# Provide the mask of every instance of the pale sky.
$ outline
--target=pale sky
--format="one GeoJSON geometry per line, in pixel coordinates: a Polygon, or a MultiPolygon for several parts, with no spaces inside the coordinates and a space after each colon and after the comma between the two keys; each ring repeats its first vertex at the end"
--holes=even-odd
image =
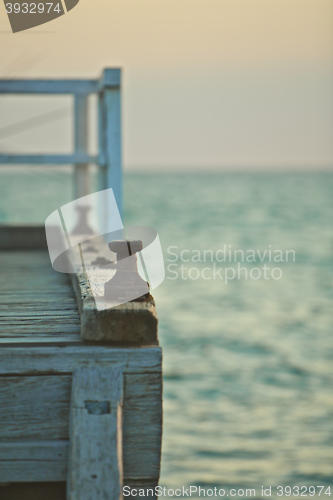
{"type": "MultiPolygon", "coordinates": [[[[123,148],[125,168],[333,168],[333,0],[101,0],[95,1],[81,0],[73,10],[55,21],[22,33],[11,34],[4,6],[0,4],[0,77],[66,77],[96,78],[104,67],[122,66],[123,70],[123,148]]],[[[0,141],[1,150],[26,150],[32,147],[42,150],[57,151],[70,149],[70,125],[59,123],[0,141]]],[[[2,101],[0,108],[0,127],[63,105],[59,100],[2,101]]]]}

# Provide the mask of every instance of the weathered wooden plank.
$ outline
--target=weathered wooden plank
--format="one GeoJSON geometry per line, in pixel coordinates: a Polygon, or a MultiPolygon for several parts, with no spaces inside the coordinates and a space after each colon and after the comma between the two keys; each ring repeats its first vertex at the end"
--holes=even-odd
{"type": "MultiPolygon", "coordinates": [[[[21,459],[18,454],[18,458],[6,460],[7,459],[0,460],[0,483],[15,482],[35,482],[66,481],[68,473],[68,459],[67,455],[63,460],[56,460],[49,458],[44,458],[41,453],[41,458],[31,459],[33,458],[21,459]]],[[[133,488],[138,487],[138,481],[141,487],[153,487],[158,484],[158,477],[155,479],[150,479],[146,476],[150,469],[146,469],[146,475],[144,472],[142,478],[134,480],[124,477],[124,485],[132,485],[133,488]],[[146,486],[153,484],[153,486],[146,486]]],[[[45,452],[46,457],[53,453],[54,447],[50,444],[49,449],[49,453],[45,452]]],[[[132,452],[132,455],[140,462],[140,457],[132,452]]],[[[68,450],[69,445],[67,441],[66,448],[68,450]]],[[[12,443],[13,447],[16,443],[12,443]]]]}
{"type": "Polygon", "coordinates": [[[146,479],[158,481],[160,470],[161,444],[162,432],[162,373],[124,374],[124,395],[125,393],[123,412],[123,446],[124,468],[124,484],[139,479],[146,479]]]}
{"type": "Polygon", "coordinates": [[[8,318],[10,321],[10,318],[18,318],[16,319],[24,318],[28,320],[28,321],[39,320],[43,319],[48,320],[48,318],[52,318],[61,322],[75,319],[77,322],[77,316],[76,312],[67,309],[63,310],[59,310],[54,312],[50,311],[45,312],[45,310],[39,311],[35,309],[31,310],[29,315],[27,317],[27,312],[23,312],[19,310],[12,312],[12,310],[0,310],[0,318],[8,318]]]}
{"type": "MultiPolygon", "coordinates": [[[[58,334],[60,343],[66,341],[77,342],[81,340],[80,333],[80,318],[75,298],[68,275],[62,274],[53,270],[47,250],[33,250],[28,251],[0,251],[0,266],[1,270],[0,279],[0,342],[4,342],[3,338],[15,343],[15,338],[20,339],[26,338],[29,343],[31,337],[39,337],[39,341],[51,339],[55,341],[58,334]]],[[[17,238],[16,243],[29,241],[30,235],[34,242],[35,228],[23,228],[18,228],[18,235],[12,240],[10,236],[11,231],[16,234],[13,228],[9,231],[7,240],[3,239],[7,246],[17,238]]],[[[41,238],[42,233],[37,230],[37,236],[41,238]]]]}
{"type": "Polygon", "coordinates": [[[49,329],[45,324],[39,328],[35,327],[36,328],[30,327],[29,323],[22,323],[13,325],[7,324],[4,326],[6,332],[0,334],[0,338],[17,338],[19,337],[23,339],[28,338],[32,335],[44,337],[45,336],[49,336],[53,338],[57,336],[57,335],[61,336],[73,336],[73,341],[77,341],[79,339],[79,335],[77,333],[77,325],[70,325],[65,329],[63,334],[59,331],[60,327],[49,329]],[[21,333],[17,333],[18,329],[25,330],[21,333]]]}
{"type": "MultiPolygon", "coordinates": [[[[17,266],[15,269],[11,269],[7,268],[6,273],[12,279],[19,279],[20,275],[20,271],[22,273],[34,272],[38,278],[42,285],[48,283],[44,274],[46,270],[47,273],[51,270],[51,266],[47,267],[42,267],[36,268],[28,266],[22,267],[17,266]]],[[[54,273],[50,273],[49,280],[51,286],[57,283],[64,284],[67,280],[66,281],[67,276],[63,274],[59,273],[61,278],[60,281],[54,270],[54,273]]],[[[22,286],[27,285],[27,283],[22,282],[22,286]]],[[[1,276],[2,280],[4,276],[1,276]]],[[[29,255],[26,257],[29,258],[29,255]]],[[[3,264],[1,261],[1,265],[3,264]]]]}
{"type": "MultiPolygon", "coordinates": [[[[44,315],[30,314],[22,315],[22,317],[18,314],[9,315],[1,318],[0,332],[4,334],[8,331],[6,325],[11,326],[18,326],[18,330],[22,326],[29,328],[30,331],[40,331],[44,328],[46,334],[49,328],[51,332],[61,332],[62,330],[68,333],[73,327],[75,332],[80,330],[80,323],[76,315],[71,312],[65,311],[69,314],[64,314],[64,315],[56,313],[44,315]]],[[[22,333],[26,330],[22,330],[18,333],[22,333]]]]}
{"type": "Polygon", "coordinates": [[[156,346],[139,348],[117,347],[105,345],[99,346],[95,345],[88,346],[76,346],[54,347],[51,349],[47,347],[30,347],[29,349],[17,347],[5,347],[0,350],[0,375],[18,374],[27,375],[37,373],[72,373],[77,367],[108,367],[112,364],[113,367],[120,367],[127,373],[154,372],[161,372],[161,360],[162,356],[160,348],[156,346]]]}
{"type": "MultiPolygon", "coordinates": [[[[9,290],[5,292],[0,292],[0,307],[11,307],[23,304],[27,307],[35,308],[37,307],[49,309],[51,307],[57,308],[58,307],[75,307],[77,310],[77,304],[75,298],[71,296],[67,296],[60,288],[60,291],[51,292],[47,294],[41,293],[37,291],[35,293],[30,290],[11,291],[9,290]]],[[[68,290],[67,285],[64,290],[68,290]]]]}
{"type": "MultiPolygon", "coordinates": [[[[0,295],[0,304],[11,303],[20,303],[20,311],[14,307],[7,315],[0,310],[0,319],[2,323],[0,330],[0,337],[12,337],[16,328],[18,336],[40,334],[45,337],[47,333],[54,334],[59,325],[59,335],[69,334],[78,335],[80,328],[82,339],[90,341],[101,341],[129,343],[135,343],[139,345],[147,345],[158,344],[157,335],[157,327],[158,321],[153,298],[142,302],[131,302],[102,310],[97,310],[95,300],[86,274],[71,275],[73,285],[80,314],[80,318],[74,303],[70,310],[59,305],[59,315],[40,317],[32,307],[21,306],[24,301],[29,301],[29,294],[35,304],[34,291],[47,297],[50,293],[55,299],[55,294],[59,293],[62,298],[73,298],[74,294],[68,282],[68,276],[57,272],[52,269],[47,252],[15,252],[0,252],[0,267],[6,270],[0,276],[0,284],[1,290],[6,292],[5,298],[0,295]],[[65,321],[60,326],[63,316],[67,316],[65,321]]],[[[95,292],[103,288],[104,282],[111,277],[97,269],[92,271],[94,282],[95,292]]],[[[99,256],[104,256],[106,246],[104,242],[99,244],[94,240],[97,251],[90,256],[92,262],[99,256]]],[[[27,240],[29,232],[27,228],[17,228],[17,244],[23,239],[27,240]]],[[[4,238],[5,244],[9,245],[11,240],[4,238]]],[[[50,310],[49,299],[44,299],[49,303],[45,309],[50,310]]],[[[57,311],[58,307],[54,304],[53,311],[57,311]]],[[[90,254],[84,254],[88,260],[90,254]]],[[[32,236],[36,229],[32,228],[32,236]]],[[[109,257],[112,253],[107,250],[109,257]]]]}
{"type": "Polygon", "coordinates": [[[158,323],[154,300],[152,298],[146,301],[140,302],[131,302],[107,309],[97,311],[95,302],[87,276],[85,274],[71,275],[74,290],[76,294],[77,298],[81,321],[81,335],[83,339],[95,341],[108,341],[130,343],[136,343],[142,345],[147,345],[158,344],[157,335],[157,325],[158,323]]]}
{"type": "Polygon", "coordinates": [[[84,369],[74,371],[73,376],[70,415],[70,441],[67,488],[68,494],[68,500],[119,500],[122,483],[122,417],[121,413],[123,384],[123,375],[120,369],[84,369]]]}
{"type": "MultiPolygon", "coordinates": [[[[0,414],[0,470],[3,461],[19,460],[23,468],[27,456],[36,461],[40,460],[45,462],[49,456],[54,456],[54,460],[62,460],[66,441],[57,444],[51,440],[69,438],[69,396],[71,388],[71,376],[35,376],[33,377],[0,377],[0,406],[3,410],[0,414]],[[60,455],[56,457],[52,450],[58,450],[60,455]],[[41,443],[41,441],[46,439],[51,441],[41,443]],[[24,444],[21,440],[30,440],[24,444]],[[39,426],[39,421],[46,421],[39,426]],[[44,396],[47,391],[51,392],[44,396]]],[[[162,390],[161,373],[127,373],[124,376],[123,439],[124,483],[128,484],[137,481],[158,481],[159,474],[162,425],[162,390]]],[[[48,480],[52,481],[65,480],[65,476],[59,477],[60,466],[54,467],[50,462],[47,471],[45,463],[39,475],[35,472],[32,480],[41,481],[48,480]]],[[[15,480],[19,481],[28,480],[22,471],[15,480]]],[[[104,367],[113,368],[113,364],[107,363],[104,367]]],[[[130,364],[119,368],[129,370],[130,364]]]]}
{"type": "Polygon", "coordinates": [[[44,155],[38,154],[31,155],[26,154],[22,155],[6,154],[0,154],[0,165],[2,164],[9,165],[7,164],[34,165],[49,165],[53,166],[62,165],[67,165],[85,163],[98,164],[98,157],[85,154],[72,153],[74,154],[48,154],[50,155],[42,154],[44,155]]]}
{"type": "MultiPolygon", "coordinates": [[[[60,321],[64,322],[67,318],[69,320],[74,324],[79,324],[76,312],[71,309],[65,308],[60,314],[56,309],[52,310],[45,314],[44,311],[39,309],[34,309],[28,306],[29,305],[17,306],[16,304],[12,307],[9,305],[4,306],[0,306],[0,332],[1,330],[1,325],[2,321],[8,321],[10,324],[12,320],[19,320],[26,318],[30,320],[39,320],[52,322],[53,321],[60,321]],[[25,314],[21,312],[22,308],[26,310],[25,314]]],[[[47,308],[47,304],[43,304],[44,310],[47,308]]]]}
{"type": "Polygon", "coordinates": [[[29,312],[38,315],[45,315],[43,316],[58,314],[71,314],[76,317],[77,314],[75,301],[71,300],[65,301],[51,301],[51,300],[40,303],[40,301],[30,303],[28,302],[19,304],[15,301],[5,303],[0,295],[0,316],[6,313],[18,313],[22,314],[22,306],[24,303],[24,309],[29,312]]]}
{"type": "Polygon", "coordinates": [[[68,440],[64,441],[37,441],[0,443],[0,483],[5,482],[33,482],[56,481],[65,481],[67,476],[68,458],[68,453],[69,445],[68,440]]]}
{"type": "Polygon", "coordinates": [[[20,94],[72,94],[81,93],[86,94],[98,92],[99,80],[50,80],[45,79],[35,80],[21,80],[17,79],[11,80],[0,80],[0,93],[13,94],[17,93],[20,94]]]}
{"type": "MultiPolygon", "coordinates": [[[[0,257],[1,263],[6,263],[6,266],[13,268],[18,266],[39,268],[45,266],[50,267],[50,261],[48,253],[46,250],[46,246],[33,252],[29,252],[28,256],[25,252],[17,251],[16,252],[0,251],[0,257]]],[[[25,234],[27,237],[32,239],[36,228],[37,233],[43,235],[43,227],[39,226],[18,226],[20,225],[6,226],[1,226],[1,231],[10,233],[11,231],[19,236],[16,237],[19,241],[25,234]],[[11,229],[12,227],[18,229],[17,232],[11,229]]],[[[44,229],[44,235],[45,233],[45,227],[44,229]]]]}
{"type": "MultiPolygon", "coordinates": [[[[74,110],[75,118],[74,122],[75,126],[75,152],[79,154],[87,154],[88,146],[88,95],[77,94],[74,98],[74,110]]],[[[75,176],[74,182],[75,194],[74,192],[75,199],[77,199],[90,194],[90,185],[91,185],[89,173],[89,163],[82,163],[77,165],[76,163],[74,176],[75,176]]]]}
{"type": "MultiPolygon", "coordinates": [[[[105,69],[102,82],[102,91],[99,96],[99,107],[100,113],[104,116],[99,121],[100,151],[105,161],[105,171],[101,179],[104,184],[100,189],[106,189],[112,187],[120,214],[122,216],[122,200],[123,196],[122,189],[122,155],[121,132],[121,93],[120,86],[116,88],[110,84],[115,75],[105,69]]],[[[119,71],[117,77],[120,83],[121,75],[119,71]]]]}
{"type": "Polygon", "coordinates": [[[31,326],[28,321],[27,323],[22,322],[22,323],[12,325],[7,323],[4,327],[0,335],[2,339],[8,338],[12,339],[13,338],[29,339],[31,335],[39,336],[42,338],[50,336],[49,337],[54,339],[57,335],[70,337],[74,341],[82,340],[78,332],[79,326],[75,325],[68,325],[61,330],[61,326],[56,325],[54,328],[50,327],[46,324],[31,326]]]}
{"type": "MultiPolygon", "coordinates": [[[[67,298],[72,298],[72,290],[68,286],[68,285],[60,282],[60,284],[54,284],[53,287],[51,283],[48,289],[46,284],[39,287],[38,291],[46,296],[48,291],[50,292],[50,296],[53,292],[54,294],[58,293],[58,298],[66,299],[67,298]]],[[[29,294],[24,292],[30,292],[27,288],[22,287],[18,295],[17,291],[20,287],[20,283],[14,284],[16,283],[10,283],[7,287],[7,293],[8,297],[16,295],[17,297],[22,296],[23,299],[29,296],[29,294]]],[[[38,280],[31,280],[37,284],[38,284],[38,280]]],[[[29,300],[31,296],[31,289],[30,294],[29,300]]],[[[1,294],[2,299],[3,294],[1,294]]],[[[45,301],[48,302],[48,300],[45,301]]]]}
{"type": "Polygon", "coordinates": [[[35,79],[28,80],[10,79],[0,80],[0,93],[11,94],[87,94],[96,93],[106,88],[120,88],[120,78],[121,70],[118,68],[106,68],[100,80],[82,79],[57,79],[59,80],[35,79]]]}
{"type": "Polygon", "coordinates": [[[29,460],[55,462],[63,462],[67,468],[69,442],[67,440],[59,440],[55,441],[33,441],[11,442],[1,442],[0,447],[0,470],[1,468],[1,462],[18,460],[22,461],[29,460]]]}
{"type": "MultiPolygon", "coordinates": [[[[49,289],[50,293],[55,292],[59,292],[64,298],[68,297],[72,297],[71,290],[66,282],[62,282],[58,283],[55,281],[54,283],[50,283],[49,287],[47,287],[47,283],[44,283],[40,280],[38,280],[38,275],[32,277],[31,283],[37,286],[38,284],[38,292],[45,294],[49,289]]],[[[9,283],[2,283],[2,290],[6,287],[8,295],[11,291],[14,292],[20,290],[21,293],[24,294],[24,292],[28,290],[27,286],[23,284],[19,280],[11,281],[9,277],[9,283]]],[[[30,273],[33,274],[33,271],[30,273]]]]}
{"type": "Polygon", "coordinates": [[[44,376],[10,377],[0,377],[0,405],[1,409],[0,420],[0,441],[20,441],[24,439],[37,440],[42,439],[47,440],[68,438],[68,427],[70,394],[71,376],[44,376]]]}
{"type": "Polygon", "coordinates": [[[32,345],[38,346],[46,344],[50,346],[54,346],[59,347],[65,343],[71,345],[82,345],[83,343],[80,336],[75,337],[71,334],[69,335],[59,335],[59,333],[55,334],[52,336],[47,333],[44,335],[41,333],[35,336],[33,334],[29,335],[25,335],[19,336],[16,334],[14,332],[12,336],[8,335],[5,337],[0,337],[0,342],[1,348],[6,347],[13,347],[17,345],[28,347],[32,345]]]}
{"type": "MultiPolygon", "coordinates": [[[[70,275],[74,291],[76,295],[81,321],[81,335],[84,340],[132,343],[143,345],[158,344],[157,332],[158,328],[158,320],[153,297],[139,302],[129,302],[111,307],[110,303],[104,299],[104,283],[110,279],[115,272],[113,269],[100,269],[92,264],[98,257],[110,258],[111,254],[103,237],[95,237],[91,240],[97,252],[92,255],[86,254],[83,247],[83,256],[86,272],[70,275]],[[98,307],[95,305],[98,300],[98,307]]],[[[82,266],[73,259],[70,263],[74,269],[82,266]]]]}
{"type": "MultiPolygon", "coordinates": [[[[0,483],[8,483],[29,482],[64,481],[67,473],[67,461],[56,461],[32,460],[16,460],[12,461],[0,461],[0,483]]],[[[1,488],[0,490],[0,496],[1,494],[1,488]]]]}

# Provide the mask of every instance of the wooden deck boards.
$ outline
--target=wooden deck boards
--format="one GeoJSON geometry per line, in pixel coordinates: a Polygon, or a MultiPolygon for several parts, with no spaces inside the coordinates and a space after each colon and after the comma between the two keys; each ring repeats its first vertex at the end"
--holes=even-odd
{"type": "Polygon", "coordinates": [[[32,341],[80,342],[80,319],[76,299],[68,275],[56,272],[52,268],[47,250],[33,250],[29,251],[0,251],[0,343],[15,342],[15,339],[32,341]]]}
{"type": "MultiPolygon", "coordinates": [[[[130,487],[150,489],[159,483],[162,423],[162,395],[161,350],[158,346],[156,313],[152,311],[153,325],[148,322],[144,303],[133,303],[117,306],[121,311],[125,309],[128,324],[125,331],[121,330],[122,320],[118,308],[97,311],[86,273],[71,276],[54,271],[50,263],[47,250],[36,245],[35,250],[8,248],[3,247],[0,233],[0,403],[2,409],[0,420],[0,498],[21,499],[39,498],[37,492],[41,482],[49,482],[52,490],[55,480],[64,486],[74,455],[70,454],[72,434],[69,423],[73,374],[82,369],[92,374],[96,370],[115,370],[122,374],[123,399],[122,416],[122,460],[124,483],[130,487]],[[102,342],[87,340],[88,325],[94,333],[105,327],[107,335],[102,336],[102,342]],[[143,323],[150,324],[146,335],[140,329],[140,318],[143,323]],[[24,495],[15,483],[24,483],[24,495]]],[[[102,402],[97,394],[84,396],[84,403],[112,402],[114,397],[101,395],[102,402]]],[[[94,418],[107,418],[108,414],[94,415],[87,434],[99,423],[94,418]]],[[[66,500],[63,486],[57,498],[66,500]]],[[[99,490],[104,494],[104,480],[99,490]]],[[[86,454],[90,457],[91,441],[86,454]]],[[[52,499],[48,492],[43,498],[52,499]]],[[[32,237],[28,245],[35,243],[32,237]]],[[[24,241],[21,237],[17,237],[18,242],[24,241]]],[[[104,462],[100,460],[99,470],[104,462]]]]}

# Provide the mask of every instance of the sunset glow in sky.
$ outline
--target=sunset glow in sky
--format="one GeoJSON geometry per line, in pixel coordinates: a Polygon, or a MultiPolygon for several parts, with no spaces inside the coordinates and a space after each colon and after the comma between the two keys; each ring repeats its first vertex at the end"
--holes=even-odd
{"type": "MultiPolygon", "coordinates": [[[[48,24],[15,35],[11,34],[4,6],[0,6],[0,78],[63,77],[96,78],[104,67],[121,66],[123,70],[123,137],[125,166],[132,168],[186,167],[211,168],[332,168],[333,162],[333,5],[331,0],[102,0],[96,1],[80,0],[79,4],[68,14],[48,24]]],[[[0,141],[0,148],[13,150],[19,142],[20,150],[30,143],[29,133],[0,141]]],[[[10,113],[0,107],[0,128],[8,123],[20,120],[20,108],[14,105],[10,113]]],[[[44,111],[37,103],[23,117],[32,116],[44,111]]],[[[64,128],[59,123],[52,126],[53,134],[60,136],[64,128]]]]}

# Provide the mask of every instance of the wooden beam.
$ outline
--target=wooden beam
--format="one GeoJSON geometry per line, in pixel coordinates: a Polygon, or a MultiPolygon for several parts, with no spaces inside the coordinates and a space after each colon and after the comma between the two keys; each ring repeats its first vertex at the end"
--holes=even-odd
{"type": "MultiPolygon", "coordinates": [[[[66,481],[68,455],[67,450],[69,435],[69,419],[72,379],[71,375],[51,375],[45,376],[37,372],[32,376],[0,376],[0,404],[1,408],[0,421],[0,482],[6,482],[4,470],[8,471],[12,463],[12,471],[7,480],[17,481],[66,481]],[[25,472],[33,475],[25,476],[25,472]]],[[[146,484],[157,483],[159,477],[162,424],[162,374],[149,372],[131,373],[124,372],[123,435],[123,452],[124,484],[133,484],[139,482],[146,484]]],[[[103,366],[109,370],[116,366],[111,363],[103,366]]],[[[94,368],[99,368],[97,363],[94,368]]]]}
{"type": "MultiPolygon", "coordinates": [[[[53,482],[66,481],[67,461],[34,460],[30,459],[31,460],[0,461],[0,483],[14,483],[53,482]]],[[[25,496],[19,498],[26,498],[25,496]]],[[[1,494],[1,488],[0,490],[0,496],[1,494]]]]}
{"type": "MultiPolygon", "coordinates": [[[[81,336],[83,340],[92,341],[116,342],[126,344],[130,343],[140,345],[158,345],[158,319],[155,306],[155,301],[151,295],[141,301],[131,301],[114,305],[104,297],[104,284],[115,274],[115,270],[103,267],[96,263],[97,259],[104,260],[112,259],[113,254],[102,236],[94,236],[80,244],[80,261],[76,251],[68,255],[72,269],[80,270],[77,274],[73,273],[70,275],[79,310],[81,323],[81,336]],[[93,251],[89,250],[90,246],[93,251]]],[[[72,239],[73,246],[78,241],[83,238],[78,236],[72,239]]]]}
{"type": "Polygon", "coordinates": [[[99,109],[99,146],[100,158],[104,161],[105,171],[101,172],[99,190],[112,188],[114,193],[120,215],[122,215],[122,155],[121,132],[121,97],[120,82],[121,74],[120,70],[114,70],[106,69],[100,82],[99,109]],[[119,85],[117,86],[113,85],[116,81],[119,85]]]}
{"type": "Polygon", "coordinates": [[[20,80],[16,79],[10,80],[0,80],[0,93],[9,94],[88,94],[97,92],[101,83],[97,80],[48,80],[44,79],[36,80],[20,80]]]}
{"type": "Polygon", "coordinates": [[[39,373],[67,374],[72,373],[75,369],[83,366],[90,367],[108,367],[112,364],[113,367],[119,367],[127,373],[152,373],[161,372],[161,347],[125,348],[103,345],[90,345],[88,349],[87,346],[80,346],[48,347],[32,347],[27,348],[3,346],[0,350],[0,375],[23,375],[36,374],[36,366],[39,373]]]}
{"type": "Polygon", "coordinates": [[[119,68],[105,68],[101,77],[99,81],[99,90],[100,92],[107,88],[115,89],[120,88],[121,84],[121,69],[119,68]]]}
{"type": "Polygon", "coordinates": [[[45,460],[57,462],[64,462],[67,467],[68,451],[68,440],[58,441],[39,441],[13,442],[1,442],[0,451],[0,461],[15,460],[45,460]]]}
{"type": "MultiPolygon", "coordinates": [[[[94,297],[92,293],[90,284],[86,274],[71,274],[72,284],[75,291],[79,309],[81,322],[81,336],[83,340],[116,342],[123,343],[132,343],[140,345],[158,345],[158,320],[153,297],[141,302],[130,302],[102,310],[97,310],[94,297]]],[[[100,280],[101,287],[106,280],[103,276],[96,276],[96,281],[100,280]]],[[[95,282],[95,286],[99,283],[95,282]]]]}
{"type": "Polygon", "coordinates": [[[122,395],[123,375],[121,370],[113,369],[92,369],[82,368],[73,372],[71,407],[70,412],[70,441],[67,488],[67,500],[119,500],[123,481],[122,452],[122,395]]]}
{"type": "Polygon", "coordinates": [[[0,448],[0,483],[7,482],[21,482],[62,481],[66,480],[68,462],[68,452],[69,444],[67,440],[61,441],[38,441],[16,442],[2,442],[0,448]]]}
{"type": "MultiPolygon", "coordinates": [[[[76,94],[74,98],[74,120],[75,142],[75,155],[88,155],[88,95],[76,94]]],[[[74,190],[74,200],[90,194],[89,163],[80,163],[75,165],[74,190]]]]}
{"type": "Polygon", "coordinates": [[[74,153],[75,154],[65,155],[58,154],[42,155],[35,154],[31,155],[22,155],[0,154],[0,164],[19,164],[28,165],[32,164],[41,165],[67,165],[85,163],[92,163],[97,164],[99,161],[98,157],[86,154],[82,154],[74,153]]]}
{"type": "Polygon", "coordinates": [[[32,80],[8,79],[0,80],[0,93],[11,94],[86,94],[97,93],[106,88],[115,89],[120,88],[121,81],[120,80],[121,70],[118,68],[108,68],[103,71],[102,77],[98,80],[78,80],[66,79],[52,80],[44,79],[32,80]]]}

